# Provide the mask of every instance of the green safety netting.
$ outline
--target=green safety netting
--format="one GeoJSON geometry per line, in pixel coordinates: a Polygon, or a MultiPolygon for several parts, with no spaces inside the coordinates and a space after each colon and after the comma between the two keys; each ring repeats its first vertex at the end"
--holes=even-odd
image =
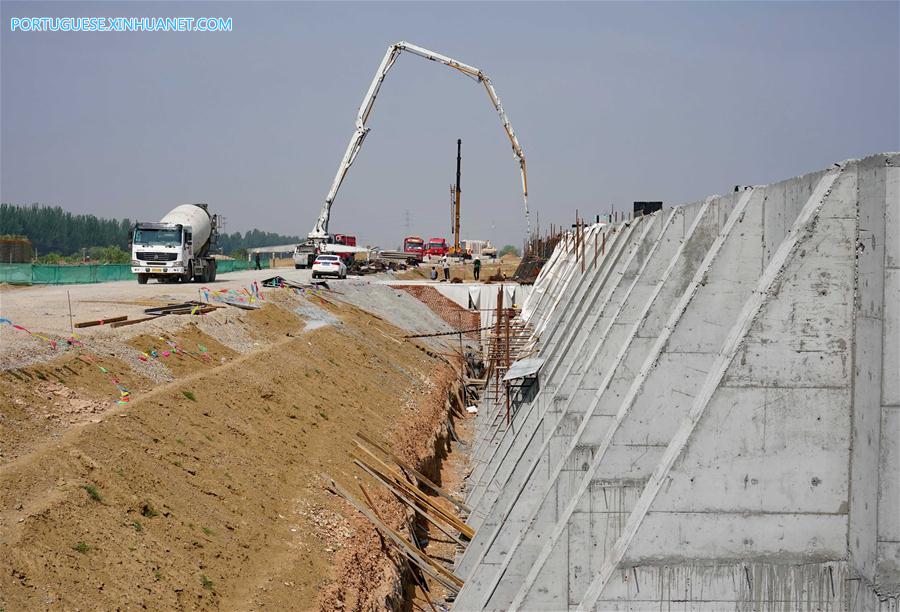
{"type": "MultiPolygon", "coordinates": [[[[130,264],[56,265],[22,264],[0,264],[0,283],[21,284],[76,284],[95,283],[125,280],[134,280],[135,276],[131,271],[130,264]]],[[[223,260],[217,262],[217,274],[250,269],[250,263],[242,260],[223,260]]]]}
{"type": "Polygon", "coordinates": [[[32,275],[31,268],[32,264],[0,264],[0,282],[14,284],[30,284],[32,275]]]}
{"type": "Polygon", "coordinates": [[[104,282],[122,280],[130,280],[134,278],[129,264],[100,264],[96,265],[80,265],[70,266],[48,265],[32,265],[32,284],[78,284],[104,282]]]}
{"type": "Polygon", "coordinates": [[[247,270],[251,268],[250,262],[243,260],[219,260],[217,263],[217,273],[225,273],[235,271],[247,270]]]}

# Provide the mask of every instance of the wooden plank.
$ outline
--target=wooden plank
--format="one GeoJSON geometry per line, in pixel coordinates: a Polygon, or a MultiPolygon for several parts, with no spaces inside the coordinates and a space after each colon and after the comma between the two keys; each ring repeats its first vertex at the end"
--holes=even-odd
{"type": "Polygon", "coordinates": [[[404,475],[395,471],[392,466],[390,466],[374,454],[368,449],[356,442],[357,446],[376,461],[380,466],[375,468],[391,476],[397,485],[401,487],[411,495],[443,517],[459,531],[465,536],[470,539],[474,536],[474,532],[463,520],[439,506],[435,505],[429,497],[415,486],[409,483],[404,475]]]}
{"type": "Polygon", "coordinates": [[[383,448],[376,442],[367,436],[365,433],[359,432],[358,435],[361,439],[390,458],[403,468],[412,473],[436,493],[446,499],[465,512],[470,513],[471,509],[463,502],[436,484],[404,462],[391,452],[383,448]]]}
{"type": "Polygon", "coordinates": [[[420,503],[429,508],[436,514],[440,516],[445,522],[451,525],[464,536],[471,540],[474,536],[474,530],[460,519],[443,508],[434,504],[425,494],[406,480],[404,476],[396,472],[389,466],[363,446],[358,444],[359,448],[371,456],[382,468],[368,464],[370,468],[374,469],[390,476],[393,480],[393,484],[401,488],[420,503]]]}
{"type": "Polygon", "coordinates": [[[396,496],[404,503],[421,515],[443,533],[465,548],[466,543],[453,534],[448,531],[434,518],[423,508],[419,507],[416,503],[410,500],[387,480],[383,475],[367,466],[362,462],[358,460],[353,460],[359,467],[375,478],[380,481],[396,496]]]}
{"type": "Polygon", "coordinates": [[[413,561],[421,568],[443,585],[454,592],[458,592],[464,583],[462,579],[438,564],[424,553],[416,549],[401,536],[382,521],[367,508],[326,474],[325,477],[330,484],[331,488],[345,499],[367,518],[386,536],[393,542],[413,561]]]}
{"type": "MultiPolygon", "coordinates": [[[[421,589],[426,601],[433,612],[437,611],[430,599],[428,586],[424,578],[419,571],[417,571],[418,566],[415,567],[405,555],[403,559],[410,574],[421,589]]],[[[369,507],[378,518],[383,521],[374,503],[360,482],[359,487],[369,507]]]]}
{"type": "Polygon", "coordinates": [[[370,451],[357,443],[358,447],[375,460],[380,465],[374,465],[367,463],[368,466],[392,478],[395,485],[401,488],[418,501],[432,510],[464,535],[471,539],[471,528],[466,525],[460,518],[441,507],[434,504],[431,499],[416,487],[408,482],[405,476],[397,472],[370,451]]]}
{"type": "Polygon", "coordinates": [[[120,316],[116,317],[113,317],[91,321],[81,322],[73,324],[75,328],[84,328],[103,325],[110,323],[119,322],[127,320],[128,316],[120,316]]]}
{"type": "Polygon", "coordinates": [[[121,327],[135,324],[152,320],[159,318],[164,315],[159,315],[157,316],[153,316],[130,320],[121,321],[113,322],[111,325],[112,328],[117,328],[121,327]]]}

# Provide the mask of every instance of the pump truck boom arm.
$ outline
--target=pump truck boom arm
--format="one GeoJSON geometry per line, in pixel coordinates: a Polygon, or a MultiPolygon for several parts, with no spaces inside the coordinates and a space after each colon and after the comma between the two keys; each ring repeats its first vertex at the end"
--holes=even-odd
{"type": "Polygon", "coordinates": [[[338,169],[319,216],[313,229],[308,236],[310,240],[324,240],[327,236],[331,206],[350,167],[354,162],[370,129],[367,123],[380,88],[387,74],[401,53],[405,51],[429,60],[438,62],[455,69],[475,79],[484,86],[492,104],[499,116],[504,129],[509,139],[516,159],[520,167],[527,234],[530,235],[530,224],[527,199],[527,180],[525,156],[494,87],[489,77],[480,70],[445,56],[401,40],[389,47],[360,106],[356,120],[356,127],[338,169]]]}

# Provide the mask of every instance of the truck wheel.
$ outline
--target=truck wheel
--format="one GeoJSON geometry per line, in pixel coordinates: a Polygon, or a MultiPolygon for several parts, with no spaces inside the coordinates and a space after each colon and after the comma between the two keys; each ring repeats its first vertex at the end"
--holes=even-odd
{"type": "Polygon", "coordinates": [[[148,274],[144,273],[138,273],[137,278],[138,284],[143,285],[147,284],[149,276],[148,274]]]}
{"type": "Polygon", "coordinates": [[[210,260],[210,270],[209,274],[210,278],[209,282],[215,282],[217,274],[217,268],[215,259],[210,260]]]}
{"type": "Polygon", "coordinates": [[[302,266],[300,264],[296,264],[296,262],[294,266],[296,270],[297,269],[302,269],[302,266]]]}
{"type": "Polygon", "coordinates": [[[189,282],[192,280],[193,276],[193,268],[192,263],[189,263],[187,269],[182,277],[182,281],[185,282],[189,282]]]}

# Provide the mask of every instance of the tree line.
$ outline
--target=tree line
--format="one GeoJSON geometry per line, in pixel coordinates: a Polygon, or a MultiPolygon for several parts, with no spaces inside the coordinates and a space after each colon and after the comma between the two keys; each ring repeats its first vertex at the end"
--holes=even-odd
{"type": "MultiPolygon", "coordinates": [[[[129,219],[107,219],[88,214],[74,214],[59,207],[38,204],[22,205],[3,203],[0,207],[0,235],[19,235],[29,238],[40,259],[61,260],[80,256],[84,251],[92,252],[107,260],[122,260],[122,253],[127,253],[133,222],[129,219]]],[[[219,234],[218,251],[224,254],[242,256],[248,248],[299,243],[301,238],[253,229],[244,233],[238,232],[219,234]]]]}

